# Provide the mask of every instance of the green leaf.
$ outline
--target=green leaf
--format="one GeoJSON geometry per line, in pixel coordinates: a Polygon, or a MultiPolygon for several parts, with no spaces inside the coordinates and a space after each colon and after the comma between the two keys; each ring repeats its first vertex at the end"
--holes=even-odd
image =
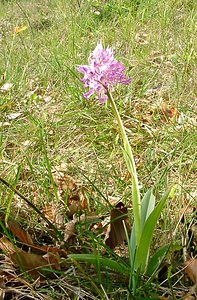
{"type": "MultiPolygon", "coordinates": [[[[152,188],[150,188],[145,194],[142,200],[141,207],[141,229],[142,231],[145,222],[151,213],[154,209],[155,205],[155,197],[152,192],[152,188]]],[[[134,266],[134,263],[136,251],[136,247],[135,230],[135,226],[134,224],[131,232],[130,241],[131,254],[130,257],[131,266],[134,266]]]]}
{"type": "Polygon", "coordinates": [[[68,258],[73,259],[77,261],[81,261],[86,262],[92,264],[97,264],[102,265],[116,271],[117,272],[122,274],[129,275],[130,271],[130,268],[124,264],[118,262],[108,258],[104,258],[98,255],[90,254],[72,254],[68,255],[68,258]]]}
{"type": "Polygon", "coordinates": [[[150,188],[145,194],[142,200],[141,207],[141,229],[143,229],[143,226],[145,222],[154,209],[155,205],[155,197],[152,192],[152,188],[150,188]]]}
{"type": "Polygon", "coordinates": [[[136,270],[140,269],[141,272],[144,272],[146,267],[147,260],[149,252],[150,245],[155,227],[159,218],[161,212],[163,208],[170,193],[171,189],[169,189],[164,195],[158,204],[149,216],[144,225],[139,245],[137,248],[135,260],[135,268],[136,270]]]}
{"type": "Polygon", "coordinates": [[[136,245],[135,230],[135,225],[133,225],[132,229],[129,244],[130,242],[130,250],[131,248],[130,256],[131,266],[135,266],[134,265],[136,250],[136,245]]]}
{"type": "Polygon", "coordinates": [[[158,249],[155,253],[150,259],[147,267],[146,274],[148,276],[152,276],[153,273],[157,270],[161,263],[164,257],[167,253],[170,247],[169,245],[166,245],[158,249]]]}

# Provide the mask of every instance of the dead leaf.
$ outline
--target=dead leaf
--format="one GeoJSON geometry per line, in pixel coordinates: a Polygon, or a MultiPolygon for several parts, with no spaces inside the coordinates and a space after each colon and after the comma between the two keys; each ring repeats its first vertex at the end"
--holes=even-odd
{"type": "Polygon", "coordinates": [[[55,167],[54,167],[52,171],[55,184],[56,184],[58,190],[61,191],[67,191],[68,193],[76,189],[76,187],[75,180],[70,176],[64,173],[66,172],[59,167],[57,166],[55,167]]]}
{"type": "Polygon", "coordinates": [[[79,189],[78,195],[79,193],[80,202],[80,206],[82,210],[84,210],[88,208],[88,203],[87,198],[85,194],[85,190],[83,187],[80,191],[79,189]]]}
{"type": "Polygon", "coordinates": [[[150,42],[148,40],[148,36],[145,32],[143,33],[137,33],[135,37],[136,44],[137,43],[141,45],[146,45],[150,42]]]}
{"type": "Polygon", "coordinates": [[[126,236],[125,229],[123,224],[123,220],[124,221],[126,228],[129,232],[128,214],[128,210],[127,209],[122,202],[119,202],[115,207],[115,208],[111,210],[111,214],[110,227],[109,237],[106,240],[106,245],[112,249],[121,244],[122,244],[122,242],[126,240],[126,236]]]}
{"type": "Polygon", "coordinates": [[[22,26],[16,27],[14,28],[14,32],[17,33],[19,33],[26,30],[28,27],[29,26],[23,25],[22,26]]]}
{"type": "Polygon", "coordinates": [[[70,218],[72,218],[75,213],[81,210],[83,211],[84,210],[88,208],[88,203],[87,198],[85,193],[86,189],[84,186],[78,186],[75,181],[71,176],[67,174],[67,167],[64,163],[59,166],[55,166],[52,171],[53,176],[55,184],[56,184],[58,195],[60,199],[64,204],[66,198],[67,206],[66,215],[70,218]]]}
{"type": "Polygon", "coordinates": [[[20,226],[15,220],[11,219],[8,221],[8,225],[11,232],[21,241],[25,244],[28,245],[33,245],[33,241],[29,233],[26,231],[20,228],[20,226]]]}
{"type": "MultiPolygon", "coordinates": [[[[99,216],[91,215],[82,214],[79,218],[78,218],[74,216],[72,221],[70,221],[65,224],[64,237],[64,241],[67,241],[70,237],[74,236],[76,232],[75,228],[75,224],[80,222],[81,226],[84,226],[85,225],[89,223],[89,225],[91,225],[99,221],[99,216]]],[[[80,227],[82,228],[84,227],[80,227]]]]}
{"type": "Polygon", "coordinates": [[[76,191],[73,195],[68,198],[68,202],[67,203],[68,207],[66,213],[66,215],[70,218],[72,218],[75,213],[80,210],[84,211],[84,210],[88,208],[88,203],[87,199],[83,190],[76,190],[76,191]]]}
{"type": "Polygon", "coordinates": [[[108,196],[108,200],[109,204],[113,206],[113,207],[120,202],[121,197],[119,195],[118,197],[116,196],[117,197],[112,196],[108,196]]]}
{"type": "Polygon", "coordinates": [[[160,107],[159,112],[161,116],[161,120],[164,122],[165,122],[178,119],[179,114],[178,110],[174,107],[169,106],[165,104],[163,104],[161,108],[160,107]]]}
{"type": "Polygon", "coordinates": [[[52,253],[47,253],[47,255],[46,256],[42,256],[37,254],[32,253],[28,253],[22,250],[18,250],[20,251],[14,253],[10,255],[10,257],[14,264],[21,268],[22,272],[28,272],[33,278],[37,278],[42,275],[43,275],[47,272],[41,269],[44,268],[49,268],[53,269],[60,270],[60,266],[58,263],[58,257],[55,258],[52,253]]]}
{"type": "Polygon", "coordinates": [[[53,203],[48,203],[48,204],[42,207],[41,211],[43,214],[50,222],[55,224],[57,228],[62,228],[64,225],[64,207],[61,206],[61,204],[54,203],[52,202],[53,203]]]}
{"type": "Polygon", "coordinates": [[[192,281],[193,283],[197,285],[197,259],[190,259],[184,263],[184,264],[186,267],[184,270],[185,272],[192,281]]]}
{"type": "Polygon", "coordinates": [[[49,102],[53,99],[52,98],[51,96],[45,96],[44,95],[43,100],[48,103],[49,102]]]}
{"type": "Polygon", "coordinates": [[[131,177],[132,177],[130,172],[128,171],[126,171],[126,172],[122,178],[122,180],[127,181],[131,179],[131,177]]]}
{"type": "Polygon", "coordinates": [[[181,112],[179,116],[177,121],[179,125],[180,124],[181,125],[185,123],[186,118],[186,114],[185,116],[183,112],[181,112]]]}
{"type": "Polygon", "coordinates": [[[20,144],[22,144],[22,145],[26,147],[32,145],[30,144],[34,145],[33,144],[30,140],[26,140],[20,144]]]}
{"type": "Polygon", "coordinates": [[[64,236],[64,240],[65,242],[71,237],[75,234],[75,222],[72,220],[65,224],[64,236]]]}
{"type": "Polygon", "coordinates": [[[69,197],[67,205],[67,208],[66,213],[67,217],[72,218],[74,214],[78,211],[79,211],[80,207],[80,199],[78,195],[74,195],[74,196],[69,197]]]}
{"type": "Polygon", "coordinates": [[[12,88],[13,84],[8,82],[4,84],[0,87],[0,91],[5,92],[7,92],[12,88]]]}
{"type": "Polygon", "coordinates": [[[20,117],[22,114],[21,112],[15,112],[17,113],[12,113],[8,115],[7,116],[8,120],[14,120],[20,117]]]}
{"type": "Polygon", "coordinates": [[[47,252],[44,256],[43,254],[43,258],[48,262],[48,264],[50,267],[51,268],[55,270],[59,270],[61,269],[60,264],[60,257],[56,252],[56,254],[49,252],[47,252]]]}
{"type": "Polygon", "coordinates": [[[56,255],[60,255],[62,257],[67,258],[67,254],[68,254],[65,250],[60,248],[46,245],[41,246],[33,244],[32,245],[28,245],[35,253],[45,255],[47,253],[51,253],[56,255]]]}
{"type": "Polygon", "coordinates": [[[8,257],[11,253],[12,254],[16,252],[16,249],[12,243],[8,240],[6,236],[4,236],[0,238],[0,248],[8,257]]]}
{"type": "Polygon", "coordinates": [[[46,218],[52,223],[55,223],[57,210],[57,205],[54,205],[54,203],[50,203],[42,207],[41,211],[46,218]]]}
{"type": "Polygon", "coordinates": [[[12,124],[8,122],[0,122],[0,127],[4,127],[5,128],[10,126],[12,124]]]}
{"type": "Polygon", "coordinates": [[[43,267],[52,268],[50,269],[60,270],[60,256],[56,253],[48,252],[43,255],[44,256],[40,255],[26,252],[15,246],[14,246],[5,236],[0,239],[0,247],[4,253],[8,256],[15,265],[19,267],[24,271],[28,272],[32,277],[36,278],[40,276],[41,274],[44,275],[45,273],[42,269],[43,267]]]}
{"type": "MultiPolygon", "coordinates": [[[[67,255],[66,251],[57,247],[54,247],[46,245],[41,246],[34,244],[34,243],[29,233],[21,228],[19,224],[14,220],[13,219],[8,221],[8,225],[11,232],[22,242],[35,252],[41,254],[51,253],[56,255],[60,255],[66,258],[68,256],[67,255]]],[[[11,242],[8,241],[6,237],[3,237],[0,241],[0,249],[1,249],[6,253],[12,253],[16,251],[15,248],[11,242]]]]}
{"type": "Polygon", "coordinates": [[[163,110],[163,114],[164,113],[166,117],[171,118],[173,118],[177,116],[178,112],[176,108],[174,107],[170,107],[172,108],[166,108],[163,110]]]}

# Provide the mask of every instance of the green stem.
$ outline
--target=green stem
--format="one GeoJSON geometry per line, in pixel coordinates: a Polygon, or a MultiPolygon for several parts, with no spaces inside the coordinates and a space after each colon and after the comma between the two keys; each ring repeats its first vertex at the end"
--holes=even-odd
{"type": "Polygon", "coordinates": [[[135,230],[136,242],[136,246],[138,246],[140,241],[141,233],[141,207],[140,196],[138,180],[136,168],[134,158],[130,144],[122,121],[111,93],[107,91],[108,100],[110,103],[116,119],[118,123],[122,137],[124,145],[124,155],[128,170],[131,173],[132,177],[132,199],[134,218],[135,230]]]}

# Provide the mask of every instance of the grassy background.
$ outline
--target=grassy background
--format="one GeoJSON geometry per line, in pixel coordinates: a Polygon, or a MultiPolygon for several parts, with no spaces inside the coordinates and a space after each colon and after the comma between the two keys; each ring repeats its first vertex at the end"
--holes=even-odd
{"type": "MultiPolygon", "coordinates": [[[[87,101],[82,97],[83,87],[80,79],[81,75],[76,70],[77,64],[86,64],[89,54],[100,40],[106,45],[115,49],[116,58],[126,64],[127,76],[132,77],[132,83],[127,87],[119,87],[114,94],[135,155],[139,178],[143,193],[151,185],[157,183],[158,193],[162,192],[173,183],[177,185],[176,194],[168,203],[163,215],[163,233],[159,232],[156,239],[158,246],[164,238],[170,239],[180,217],[180,211],[188,204],[195,204],[196,176],[195,172],[196,150],[196,81],[196,13],[193,2],[189,0],[104,1],[62,0],[24,1],[0,1],[0,86],[8,82],[14,85],[7,91],[0,91],[0,174],[15,186],[39,207],[49,202],[58,203],[56,191],[51,171],[53,167],[63,165],[64,170],[78,182],[85,185],[89,185],[82,172],[94,182],[103,195],[119,197],[130,206],[130,181],[126,180],[126,168],[122,157],[120,137],[110,107],[100,105],[92,99],[87,101]],[[17,32],[22,26],[27,26],[26,30],[17,32]],[[13,117],[12,113],[20,113],[19,117],[13,117]]],[[[92,196],[90,190],[89,195],[90,206],[98,212],[105,212],[100,194],[92,196]]],[[[1,184],[0,195],[0,202],[7,210],[7,203],[12,203],[13,197],[1,184]]],[[[36,223],[36,215],[28,226],[43,226],[36,223]]],[[[17,202],[17,210],[24,210],[17,202]]]]}

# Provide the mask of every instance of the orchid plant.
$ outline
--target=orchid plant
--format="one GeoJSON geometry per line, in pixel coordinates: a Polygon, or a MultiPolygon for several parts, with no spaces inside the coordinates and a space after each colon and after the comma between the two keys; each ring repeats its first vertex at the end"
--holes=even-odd
{"type": "MultiPolygon", "coordinates": [[[[155,204],[155,198],[151,188],[147,191],[141,200],[140,191],[134,156],[122,121],[115,102],[112,96],[115,86],[121,84],[127,85],[131,82],[131,78],[127,79],[124,72],[125,68],[123,64],[115,59],[113,50],[109,47],[104,49],[101,43],[99,43],[89,57],[89,65],[81,65],[77,68],[79,72],[83,73],[84,77],[81,81],[84,83],[84,87],[90,89],[82,95],[87,99],[94,95],[99,103],[104,103],[107,101],[110,105],[117,121],[122,138],[123,144],[123,153],[128,170],[130,172],[132,180],[132,202],[134,222],[130,237],[128,237],[128,242],[130,258],[130,264],[129,273],[132,279],[133,273],[143,273],[150,269],[148,266],[149,258],[149,251],[154,229],[170,192],[170,190],[166,192],[156,207],[155,204]]],[[[94,256],[74,255],[74,254],[69,257],[76,260],[85,260],[91,262],[91,263],[95,261],[94,256]]],[[[120,267],[114,260],[114,263],[105,259],[103,259],[102,263],[120,271],[120,267]]],[[[122,268],[123,273],[129,271],[124,268],[122,268]]]]}

